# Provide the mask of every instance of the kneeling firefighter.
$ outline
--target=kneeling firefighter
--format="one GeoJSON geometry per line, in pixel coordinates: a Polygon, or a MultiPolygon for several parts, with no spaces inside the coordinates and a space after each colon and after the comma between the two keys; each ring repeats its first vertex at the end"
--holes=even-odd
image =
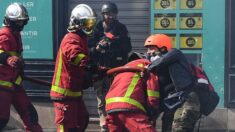
{"type": "Polygon", "coordinates": [[[151,124],[150,119],[155,120],[156,114],[159,108],[159,93],[158,78],[152,73],[148,74],[140,70],[138,72],[138,68],[144,68],[151,63],[146,59],[138,59],[133,61],[132,61],[121,67],[117,67],[116,69],[120,69],[124,68],[125,69],[119,73],[116,73],[110,88],[106,96],[106,109],[107,115],[106,120],[106,124],[111,132],[121,131],[142,132],[156,132],[155,127],[151,124]],[[134,67],[129,70],[124,70],[130,67],[134,67]]]}

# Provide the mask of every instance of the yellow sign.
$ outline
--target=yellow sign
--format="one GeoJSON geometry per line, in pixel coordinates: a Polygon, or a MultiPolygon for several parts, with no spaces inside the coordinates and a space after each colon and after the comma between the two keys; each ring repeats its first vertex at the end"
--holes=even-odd
{"type": "Polygon", "coordinates": [[[172,48],[176,48],[176,34],[165,34],[171,38],[172,46],[172,48]]]}
{"type": "Polygon", "coordinates": [[[181,34],[180,37],[180,49],[202,49],[202,35],[200,34],[181,34]]]}
{"type": "Polygon", "coordinates": [[[180,9],[202,9],[203,5],[203,0],[181,0],[180,3],[180,9]]]}
{"type": "Polygon", "coordinates": [[[189,14],[185,13],[181,13],[183,14],[180,14],[180,29],[202,29],[203,25],[202,14],[200,13],[191,13],[189,14]]]}
{"type": "Polygon", "coordinates": [[[176,29],[176,14],[155,14],[154,17],[154,29],[176,29]]]}
{"type": "Polygon", "coordinates": [[[176,0],[155,0],[155,9],[176,9],[176,0]]]}

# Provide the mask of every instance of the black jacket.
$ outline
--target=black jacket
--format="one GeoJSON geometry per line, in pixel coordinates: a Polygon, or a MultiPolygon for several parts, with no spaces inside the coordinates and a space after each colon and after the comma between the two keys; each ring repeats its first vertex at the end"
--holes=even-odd
{"type": "Polygon", "coordinates": [[[159,77],[160,82],[160,86],[162,89],[163,87],[165,91],[170,91],[174,90],[178,91],[183,90],[189,87],[193,84],[193,79],[192,75],[190,71],[189,63],[184,55],[181,51],[177,49],[174,49],[165,54],[160,58],[154,61],[148,68],[149,71],[155,71],[159,77]],[[162,83],[162,87],[161,85],[162,83]]]}
{"type": "Polygon", "coordinates": [[[130,43],[130,38],[128,35],[128,31],[125,25],[117,21],[114,22],[110,29],[107,29],[107,31],[104,31],[103,25],[103,21],[99,21],[94,32],[94,33],[93,37],[89,39],[89,50],[91,58],[95,63],[101,66],[109,67],[111,68],[123,65],[127,62],[128,53],[132,50],[131,41],[130,43]],[[106,53],[102,53],[95,50],[97,49],[95,49],[100,40],[104,39],[105,35],[104,32],[109,32],[113,34],[116,38],[112,40],[110,45],[106,47],[105,52],[106,53]]]}

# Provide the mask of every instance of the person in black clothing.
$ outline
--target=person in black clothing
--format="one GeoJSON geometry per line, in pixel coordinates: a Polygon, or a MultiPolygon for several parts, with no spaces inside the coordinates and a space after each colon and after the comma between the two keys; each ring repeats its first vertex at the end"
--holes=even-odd
{"type": "Polygon", "coordinates": [[[193,89],[194,87],[194,82],[192,74],[190,70],[189,64],[190,64],[187,60],[185,56],[180,50],[176,49],[172,49],[172,45],[171,40],[167,35],[161,34],[154,34],[147,38],[145,42],[145,46],[147,49],[147,57],[152,63],[148,67],[148,72],[155,72],[159,78],[160,90],[161,100],[160,98],[162,113],[163,111],[162,124],[162,132],[192,132],[195,124],[200,117],[201,113],[200,112],[200,103],[198,95],[193,89]]]}
{"type": "MultiPolygon", "coordinates": [[[[117,20],[118,9],[115,3],[111,2],[104,3],[101,9],[103,20],[102,20],[98,22],[92,38],[89,41],[89,45],[91,60],[99,67],[112,68],[123,65],[127,63],[128,54],[132,49],[132,48],[129,35],[128,36],[128,31],[125,25],[121,23],[117,20]]],[[[105,115],[106,115],[104,107],[105,107],[105,96],[110,85],[110,78],[106,77],[103,78],[103,79],[95,83],[94,86],[97,92],[98,106],[98,112],[100,116],[100,121],[101,131],[107,131],[107,127],[105,125],[105,115]]]]}

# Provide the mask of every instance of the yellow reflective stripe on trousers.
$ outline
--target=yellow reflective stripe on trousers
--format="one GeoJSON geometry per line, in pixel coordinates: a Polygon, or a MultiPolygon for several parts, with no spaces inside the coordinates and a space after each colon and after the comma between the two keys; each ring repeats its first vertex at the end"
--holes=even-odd
{"type": "Polygon", "coordinates": [[[11,87],[13,86],[13,83],[1,80],[0,81],[0,86],[11,87]]]}
{"type": "Polygon", "coordinates": [[[130,97],[130,96],[132,93],[140,77],[140,75],[136,73],[134,74],[136,75],[134,75],[132,80],[129,86],[128,87],[128,88],[124,97],[130,97]]]}
{"type": "Polygon", "coordinates": [[[60,124],[59,123],[60,132],[64,132],[64,125],[60,124]]]}
{"type": "Polygon", "coordinates": [[[62,51],[60,47],[59,54],[59,61],[57,67],[56,76],[55,85],[58,86],[60,81],[60,79],[62,68],[62,51]]]}
{"type": "Polygon", "coordinates": [[[72,64],[77,65],[79,64],[82,59],[87,55],[81,53],[79,54],[78,54],[74,61],[73,60],[72,64]]]}
{"type": "Polygon", "coordinates": [[[80,92],[74,92],[67,89],[61,88],[57,86],[54,86],[54,84],[51,88],[52,91],[62,94],[65,96],[76,97],[78,97],[82,95],[82,93],[80,92]]]}
{"type": "Polygon", "coordinates": [[[118,102],[116,103],[120,102],[127,103],[131,104],[144,111],[145,113],[146,111],[142,104],[135,100],[130,98],[124,97],[112,97],[114,98],[110,98],[106,99],[106,104],[114,103],[118,102]]]}
{"type": "Polygon", "coordinates": [[[148,97],[158,97],[159,99],[160,95],[159,91],[147,90],[147,93],[148,97]]]}

